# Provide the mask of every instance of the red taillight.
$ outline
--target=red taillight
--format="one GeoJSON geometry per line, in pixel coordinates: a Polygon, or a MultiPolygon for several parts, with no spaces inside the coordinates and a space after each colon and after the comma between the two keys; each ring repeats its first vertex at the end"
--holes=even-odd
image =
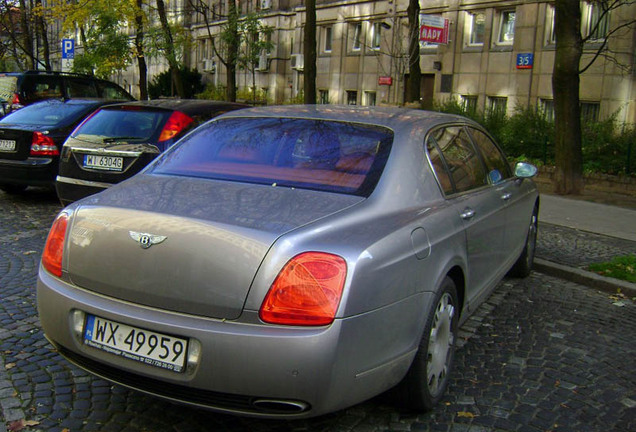
{"type": "Polygon", "coordinates": [[[54,156],[59,155],[59,151],[54,141],[49,137],[45,135],[41,132],[34,132],[33,135],[30,153],[33,156],[54,156]]]}
{"type": "Polygon", "coordinates": [[[59,214],[53,223],[53,224],[46,241],[42,257],[42,264],[45,269],[57,277],[62,277],[62,261],[65,237],[69,216],[66,212],[59,214]]]}
{"type": "Polygon", "coordinates": [[[168,120],[163,128],[158,141],[160,142],[168,140],[172,138],[178,134],[182,131],[189,125],[193,122],[192,118],[183,113],[178,111],[174,111],[168,120]]]}
{"type": "Polygon", "coordinates": [[[291,259],[283,268],[272,285],[262,304],[259,314],[261,320],[268,323],[288,325],[313,326],[327,325],[333,322],[341,299],[347,271],[345,259],[335,255],[319,252],[306,252],[291,259]]]}
{"type": "Polygon", "coordinates": [[[23,104],[20,97],[18,93],[14,93],[11,101],[11,105],[14,106],[16,107],[14,108],[20,108],[24,105],[23,104]]]}

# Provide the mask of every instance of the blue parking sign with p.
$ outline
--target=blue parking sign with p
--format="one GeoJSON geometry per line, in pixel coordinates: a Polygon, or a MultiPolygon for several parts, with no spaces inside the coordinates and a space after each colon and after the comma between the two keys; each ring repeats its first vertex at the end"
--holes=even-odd
{"type": "Polygon", "coordinates": [[[74,57],[74,50],[75,40],[73,39],[63,39],[62,42],[62,59],[73,59],[74,57]]]}

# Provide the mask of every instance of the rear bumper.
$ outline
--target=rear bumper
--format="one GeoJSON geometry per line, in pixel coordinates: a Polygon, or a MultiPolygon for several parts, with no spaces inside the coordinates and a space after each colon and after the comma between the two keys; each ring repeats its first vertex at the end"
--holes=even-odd
{"type": "Polygon", "coordinates": [[[220,412],[267,418],[298,418],[311,417],[351,406],[389,389],[400,381],[406,373],[415,354],[419,340],[418,324],[421,319],[421,311],[429,309],[430,295],[422,293],[400,302],[359,316],[336,320],[330,327],[304,328],[265,325],[258,322],[257,311],[244,312],[240,320],[227,321],[174,313],[140,306],[91,293],[59,280],[40,268],[37,287],[40,320],[47,337],[68,360],[99,376],[137,390],[170,400],[220,412]],[[189,364],[182,374],[156,368],[86,346],[74,326],[76,311],[85,312],[130,325],[196,340],[200,346],[200,356],[196,364],[189,364]]]}
{"type": "Polygon", "coordinates": [[[28,158],[25,160],[16,160],[0,159],[0,184],[6,184],[32,186],[53,186],[58,170],[58,158],[28,158]]]}
{"type": "Polygon", "coordinates": [[[78,200],[102,191],[112,186],[110,183],[82,180],[61,176],[57,175],[55,183],[55,186],[58,197],[63,204],[66,205],[78,200]]]}

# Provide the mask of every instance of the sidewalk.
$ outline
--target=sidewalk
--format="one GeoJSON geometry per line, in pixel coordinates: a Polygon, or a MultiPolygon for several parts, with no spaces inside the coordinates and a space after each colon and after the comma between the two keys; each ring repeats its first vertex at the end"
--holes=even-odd
{"type": "Polygon", "coordinates": [[[636,284],[598,275],[586,270],[588,265],[595,262],[610,261],[614,256],[636,254],[636,210],[609,205],[590,202],[547,194],[541,194],[541,201],[539,219],[540,226],[536,252],[535,267],[537,271],[556,276],[599,289],[615,292],[619,291],[631,298],[636,296],[636,284]]]}

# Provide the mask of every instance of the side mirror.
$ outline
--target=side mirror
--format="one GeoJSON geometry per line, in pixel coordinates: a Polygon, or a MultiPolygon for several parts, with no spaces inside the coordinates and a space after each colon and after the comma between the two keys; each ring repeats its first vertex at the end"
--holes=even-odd
{"type": "Polygon", "coordinates": [[[529,163],[523,162],[518,162],[515,167],[514,172],[514,176],[521,178],[529,178],[533,177],[537,174],[538,170],[535,166],[529,163]]]}

